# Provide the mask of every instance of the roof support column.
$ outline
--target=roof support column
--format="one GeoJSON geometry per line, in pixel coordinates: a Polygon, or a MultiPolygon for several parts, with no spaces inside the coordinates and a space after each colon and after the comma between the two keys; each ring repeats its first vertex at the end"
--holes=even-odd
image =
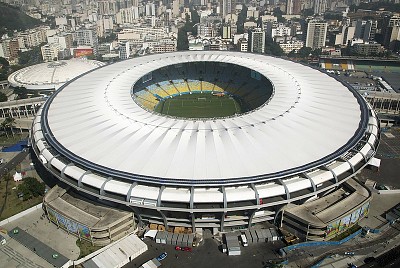
{"type": "Polygon", "coordinates": [[[105,180],[107,181],[104,181],[100,189],[100,195],[103,196],[104,196],[104,190],[106,183],[107,183],[114,178],[110,177],[109,177],[105,180]]]}
{"type": "Polygon", "coordinates": [[[360,153],[362,156],[365,162],[367,162],[367,158],[366,157],[362,152],[355,149],[353,149],[349,150],[357,153],[360,153]]]}
{"type": "Polygon", "coordinates": [[[333,170],[329,167],[325,165],[322,167],[324,168],[330,172],[331,172],[335,180],[336,185],[338,183],[338,179],[337,176],[333,170]]]}
{"type": "Polygon", "coordinates": [[[259,194],[253,182],[252,184],[251,182],[250,186],[255,193],[256,203],[258,205],[260,205],[260,201],[259,194]]]}
{"type": "Polygon", "coordinates": [[[225,188],[223,185],[221,188],[223,195],[223,199],[224,211],[226,214],[227,208],[227,200],[225,188]]]}
{"type": "Polygon", "coordinates": [[[137,182],[133,182],[130,187],[127,194],[126,198],[126,202],[130,202],[130,200],[133,188],[139,184],[137,182]]]}
{"type": "Polygon", "coordinates": [[[224,230],[224,221],[226,213],[224,211],[221,215],[221,219],[220,230],[222,233],[224,230]]]}
{"type": "Polygon", "coordinates": [[[287,200],[291,199],[290,198],[290,193],[286,184],[280,179],[278,179],[279,182],[285,189],[287,200]]]}
{"type": "Polygon", "coordinates": [[[309,180],[312,186],[314,192],[316,192],[317,188],[316,190],[316,186],[314,182],[309,175],[305,172],[301,174],[301,175],[309,180]]]}
{"type": "Polygon", "coordinates": [[[160,210],[159,211],[159,212],[161,215],[163,219],[165,229],[167,230],[168,228],[168,222],[166,217],[164,213],[160,210]]]}
{"type": "Polygon", "coordinates": [[[91,171],[90,170],[86,170],[80,177],[78,181],[78,187],[82,187],[82,180],[85,175],[90,174],[91,174],[91,171]]]}
{"type": "Polygon", "coordinates": [[[192,210],[194,206],[194,188],[193,185],[190,189],[190,199],[189,208],[192,210]]]}
{"type": "Polygon", "coordinates": [[[341,160],[347,162],[351,168],[352,169],[352,173],[355,173],[355,168],[354,167],[350,162],[350,161],[342,157],[340,157],[341,160]]]}
{"type": "Polygon", "coordinates": [[[161,205],[161,199],[162,193],[165,188],[165,186],[161,186],[159,192],[157,200],[157,207],[160,207],[161,205]]]}
{"type": "Polygon", "coordinates": [[[192,230],[194,233],[196,229],[195,222],[195,217],[194,213],[191,213],[190,216],[191,216],[192,230]]]}
{"type": "Polygon", "coordinates": [[[255,213],[259,210],[253,210],[249,218],[248,227],[249,230],[252,226],[252,221],[255,215],[255,213]]]}
{"type": "Polygon", "coordinates": [[[65,174],[64,173],[66,168],[70,166],[74,166],[74,164],[72,163],[70,163],[64,167],[61,171],[61,178],[64,179],[65,179],[65,174]]]}

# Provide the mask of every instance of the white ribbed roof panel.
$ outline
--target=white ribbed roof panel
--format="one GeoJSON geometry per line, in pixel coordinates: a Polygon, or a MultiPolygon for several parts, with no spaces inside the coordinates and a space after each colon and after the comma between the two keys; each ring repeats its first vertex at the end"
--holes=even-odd
{"type": "Polygon", "coordinates": [[[85,173],[85,170],[82,169],[78,167],[74,166],[67,166],[64,171],[64,174],[69,176],[69,177],[73,178],[77,180],[85,173]]]}
{"type": "Polygon", "coordinates": [[[190,191],[189,189],[185,189],[169,188],[168,187],[163,190],[161,198],[162,201],[181,202],[189,203],[190,201],[190,191]]]}
{"type": "Polygon", "coordinates": [[[343,146],[356,134],[361,118],[360,106],[351,91],[339,82],[325,74],[300,64],[266,56],[242,53],[222,52],[216,55],[206,51],[184,53],[170,53],[132,59],[101,68],[78,79],[69,84],[53,99],[48,108],[48,124],[56,141],[69,152],[92,164],[116,171],[156,178],[177,179],[189,182],[193,180],[212,180],[259,176],[280,172],[305,165],[323,159],[343,146]],[[194,121],[182,119],[174,119],[144,110],[131,97],[131,87],[141,77],[152,70],[171,64],[176,64],[195,60],[230,62],[257,70],[271,81],[275,88],[274,94],[267,104],[249,113],[227,118],[194,121]]]}
{"type": "Polygon", "coordinates": [[[119,181],[113,180],[111,180],[105,184],[104,190],[107,191],[123,195],[126,195],[128,192],[131,186],[131,184],[119,181]]]}

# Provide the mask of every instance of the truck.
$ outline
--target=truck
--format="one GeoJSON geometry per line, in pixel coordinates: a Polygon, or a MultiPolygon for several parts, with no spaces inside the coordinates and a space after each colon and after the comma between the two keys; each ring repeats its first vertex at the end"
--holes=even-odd
{"type": "Polygon", "coordinates": [[[243,234],[240,235],[240,236],[242,243],[243,246],[246,247],[248,246],[248,242],[246,236],[243,234]]]}

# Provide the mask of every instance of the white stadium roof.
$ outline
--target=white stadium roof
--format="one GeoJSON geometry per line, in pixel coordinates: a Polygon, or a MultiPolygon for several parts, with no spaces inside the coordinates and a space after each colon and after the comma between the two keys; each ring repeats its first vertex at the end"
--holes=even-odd
{"type": "Polygon", "coordinates": [[[43,128],[52,135],[47,135],[47,143],[72,161],[93,170],[111,175],[116,174],[129,178],[142,177],[157,179],[161,184],[169,180],[185,184],[195,184],[198,180],[214,183],[223,180],[228,183],[243,178],[272,176],[276,178],[288,171],[296,173],[311,169],[333,160],[332,153],[343,154],[356,143],[349,145],[361,131],[363,116],[361,104],[352,92],[343,84],[326,74],[306,66],[277,58],[247,53],[198,51],[147,56],[116,63],[93,71],[69,83],[49,99],[42,114],[45,121],[43,128]],[[267,104],[251,112],[227,118],[190,120],[168,117],[144,110],[132,99],[131,90],[134,83],[147,73],[164,66],[195,61],[229,62],[256,70],[269,79],[274,86],[274,94],[267,104]]]}
{"type": "Polygon", "coordinates": [[[87,60],[83,58],[79,58],[80,59],[63,60],[38,64],[21,69],[11,74],[8,79],[10,84],[15,87],[24,87],[28,89],[39,90],[57,89],[65,83],[82,74],[104,65],[104,63],[93,60],[87,60]]]}

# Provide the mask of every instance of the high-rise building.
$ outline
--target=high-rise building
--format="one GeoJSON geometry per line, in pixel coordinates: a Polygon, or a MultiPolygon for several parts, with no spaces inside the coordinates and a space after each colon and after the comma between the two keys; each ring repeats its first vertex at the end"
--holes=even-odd
{"type": "Polygon", "coordinates": [[[222,0],[222,15],[224,19],[228,14],[232,13],[233,10],[235,10],[236,2],[235,0],[222,0]]]}
{"type": "Polygon", "coordinates": [[[325,46],[327,30],[327,22],[310,21],[307,26],[306,45],[306,47],[310,47],[314,49],[323,47],[325,46]]]}
{"type": "Polygon", "coordinates": [[[52,43],[54,44],[47,44],[41,47],[41,50],[43,61],[47,62],[49,61],[58,60],[58,54],[60,50],[60,45],[58,44],[52,43]]]}
{"type": "Polygon", "coordinates": [[[232,35],[231,34],[231,26],[229,25],[224,25],[222,28],[222,38],[225,39],[231,39],[232,35]]]}
{"type": "Polygon", "coordinates": [[[127,42],[120,43],[119,46],[119,58],[122,59],[128,59],[130,55],[130,50],[129,41],[125,41],[127,42]]]}
{"type": "Polygon", "coordinates": [[[87,29],[83,28],[76,31],[76,41],[78,46],[90,46],[94,49],[93,50],[94,55],[97,55],[98,46],[98,42],[97,33],[96,29],[87,29]]]}
{"type": "Polygon", "coordinates": [[[375,20],[367,20],[369,21],[363,20],[357,20],[355,27],[354,38],[362,39],[365,42],[372,41],[375,39],[375,35],[377,27],[377,21],[375,20]]]}
{"type": "Polygon", "coordinates": [[[325,12],[326,11],[327,1],[325,0],[314,0],[314,13],[316,14],[320,14],[325,12]]]}
{"type": "Polygon", "coordinates": [[[286,13],[288,15],[296,15],[301,14],[301,0],[287,0],[286,13]]]}
{"type": "Polygon", "coordinates": [[[247,52],[248,50],[248,43],[247,39],[243,38],[241,38],[238,40],[237,47],[240,52],[247,52]]]}
{"type": "Polygon", "coordinates": [[[254,28],[249,34],[249,50],[250,52],[259,53],[264,53],[265,49],[265,31],[264,31],[260,28],[254,28]]]}

